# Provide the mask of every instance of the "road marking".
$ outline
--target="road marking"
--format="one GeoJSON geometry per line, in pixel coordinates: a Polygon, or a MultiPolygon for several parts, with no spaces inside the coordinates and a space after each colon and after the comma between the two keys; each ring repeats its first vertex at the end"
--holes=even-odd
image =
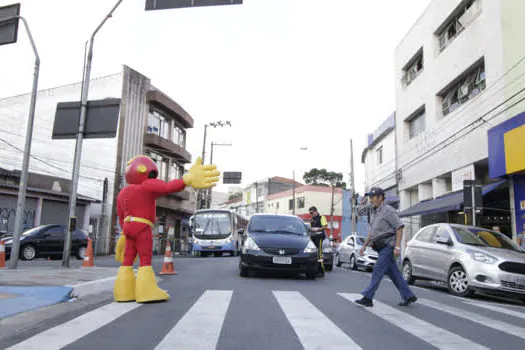
{"type": "Polygon", "coordinates": [[[472,305],[478,307],[483,308],[501,313],[519,318],[525,319],[525,313],[520,312],[512,310],[510,310],[506,308],[494,305],[485,303],[481,303],[469,301],[463,301],[464,303],[472,305]]]}
{"type": "Polygon", "coordinates": [[[314,349],[334,349],[357,350],[363,350],[356,343],[303,296],[299,292],[289,291],[273,291],[274,295],[299,339],[305,350],[314,349]]]}
{"type": "Polygon", "coordinates": [[[45,350],[53,350],[60,349],[106,325],[127,313],[142,305],[135,303],[112,303],[94,310],[67,322],[45,331],[7,349],[8,350],[20,350],[25,349],[30,350],[34,349],[45,350]]]}
{"type": "Polygon", "coordinates": [[[487,317],[471,312],[454,307],[449,306],[424,299],[418,299],[419,303],[428,307],[462,318],[505,333],[525,339],[525,328],[523,328],[487,317]]]}
{"type": "MultiPolygon", "coordinates": [[[[456,350],[458,349],[467,350],[490,349],[457,335],[444,329],[440,328],[433,324],[426,322],[404,312],[402,312],[390,306],[374,300],[374,307],[364,307],[365,310],[398,327],[428,343],[440,349],[451,350],[456,350]]],[[[363,297],[359,294],[343,293],[337,293],[342,297],[352,302],[363,297]]]]}
{"type": "Polygon", "coordinates": [[[216,349],[219,338],[225,317],[232,298],[233,291],[211,290],[207,290],[177,323],[157,346],[155,349],[190,349],[194,350],[201,349],[216,349]]]}

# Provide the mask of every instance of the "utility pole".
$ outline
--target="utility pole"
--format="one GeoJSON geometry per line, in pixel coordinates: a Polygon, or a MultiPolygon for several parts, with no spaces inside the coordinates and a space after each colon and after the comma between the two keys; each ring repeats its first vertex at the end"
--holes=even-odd
{"type": "Polygon", "coordinates": [[[31,149],[34,121],[35,109],[38,90],[38,84],[40,64],[40,58],[34,41],[26,19],[21,16],[15,16],[0,20],[0,23],[10,21],[14,19],[20,19],[23,23],[27,32],[35,57],[32,91],[30,101],[29,113],[26,130],[26,135],[21,174],[17,202],[11,255],[9,268],[16,270],[19,256],[20,238],[23,227],[23,218],[24,214],[27,184],[29,169],[29,160],[31,149]]]}
{"type": "Polygon", "coordinates": [[[295,204],[296,200],[296,196],[295,189],[296,191],[295,180],[295,168],[293,171],[293,202],[292,206],[293,214],[294,216],[296,213],[295,207],[297,206],[295,204]]]}
{"type": "MultiPolygon", "coordinates": [[[[212,142],[211,145],[210,160],[210,164],[213,164],[213,154],[214,146],[232,146],[232,144],[228,143],[216,143],[212,142]]],[[[206,207],[208,210],[211,206],[212,196],[212,190],[211,188],[207,190],[206,207]]]]}
{"type": "Polygon", "coordinates": [[[84,133],[87,111],[88,97],[93,51],[94,39],[96,35],[108,19],[112,17],[113,13],[119,6],[123,0],[118,0],[111,10],[93,32],[88,43],[88,50],[84,70],[81,92],[81,104],[80,117],[76,141],[74,160],[74,165],[72,175],[70,196],[69,203],[69,217],[64,244],[62,263],[62,267],[69,267],[70,254],[71,250],[71,238],[72,234],[76,229],[76,206],[78,185],[84,133]]]}
{"type": "Polygon", "coordinates": [[[350,139],[350,160],[351,172],[350,177],[352,193],[351,208],[351,223],[352,233],[356,232],[356,204],[355,204],[357,199],[356,196],[355,186],[354,175],[354,169],[353,148],[353,141],[354,140],[350,139]]]}
{"type": "Polygon", "coordinates": [[[330,218],[331,216],[330,223],[330,237],[333,238],[333,225],[334,207],[334,200],[335,188],[333,183],[332,185],[331,203],[330,218]]]}

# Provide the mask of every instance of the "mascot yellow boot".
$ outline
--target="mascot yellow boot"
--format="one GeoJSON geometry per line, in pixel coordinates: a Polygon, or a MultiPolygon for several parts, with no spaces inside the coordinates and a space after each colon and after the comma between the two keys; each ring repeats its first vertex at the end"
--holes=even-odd
{"type": "MultiPolygon", "coordinates": [[[[120,266],[114,285],[114,300],[118,302],[122,302],[135,301],[135,293],[136,279],[134,271],[132,266],[120,266]]],[[[116,253],[115,257],[116,261],[122,263],[124,258],[124,253],[126,241],[125,235],[121,232],[120,238],[117,242],[116,247],[116,253]]],[[[138,260],[135,258],[135,262],[138,260]]]]}

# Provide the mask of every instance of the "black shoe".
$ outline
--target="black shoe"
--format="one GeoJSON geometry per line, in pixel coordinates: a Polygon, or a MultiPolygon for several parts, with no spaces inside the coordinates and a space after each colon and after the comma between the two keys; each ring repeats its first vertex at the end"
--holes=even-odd
{"type": "Polygon", "coordinates": [[[408,306],[412,303],[416,302],[418,297],[414,296],[412,297],[407,300],[400,303],[399,302],[399,306],[408,306]]]}
{"type": "Polygon", "coordinates": [[[364,297],[361,299],[353,301],[358,305],[368,307],[372,307],[373,305],[373,303],[371,299],[368,299],[364,297]]]}

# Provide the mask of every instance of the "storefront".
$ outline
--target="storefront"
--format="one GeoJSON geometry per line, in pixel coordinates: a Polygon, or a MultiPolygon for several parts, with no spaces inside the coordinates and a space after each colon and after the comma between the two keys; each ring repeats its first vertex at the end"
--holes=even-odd
{"type": "Polygon", "coordinates": [[[489,177],[493,179],[508,179],[509,183],[510,209],[510,215],[512,230],[512,236],[515,240],[517,232],[524,231],[525,217],[525,112],[524,112],[488,130],[489,177]]]}

